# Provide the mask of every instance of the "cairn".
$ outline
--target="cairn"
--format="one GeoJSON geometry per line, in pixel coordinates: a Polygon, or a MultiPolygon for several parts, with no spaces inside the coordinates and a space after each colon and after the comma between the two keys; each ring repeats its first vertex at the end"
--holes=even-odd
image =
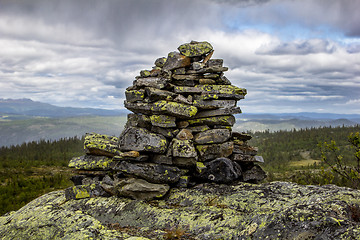
{"type": "Polygon", "coordinates": [[[243,99],[246,94],[246,89],[234,86],[223,74],[229,69],[223,66],[223,59],[211,59],[214,51],[210,43],[193,41],[182,45],[178,48],[179,52],[170,52],[167,57],[157,59],[152,70],[142,70],[132,85],[126,89],[126,96],[125,107],[134,113],[128,115],[128,119],[120,138],[92,133],[86,135],[84,145],[86,155],[71,159],[69,166],[76,169],[77,175],[72,177],[75,186],[67,189],[66,194],[67,199],[75,199],[98,196],[122,196],[138,199],[146,199],[161,198],[169,191],[170,187],[190,187],[202,182],[209,182],[230,184],[235,181],[240,181],[256,183],[264,179],[267,175],[256,162],[263,162],[263,158],[257,155],[257,149],[249,145],[247,141],[251,139],[251,135],[231,131],[235,121],[234,114],[242,113],[236,102],[243,99]]]}

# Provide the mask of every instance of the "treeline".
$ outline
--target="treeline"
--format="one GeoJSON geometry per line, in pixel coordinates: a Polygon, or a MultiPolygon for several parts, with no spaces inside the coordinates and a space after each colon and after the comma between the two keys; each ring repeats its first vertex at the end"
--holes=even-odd
{"type": "Polygon", "coordinates": [[[0,215],[13,210],[16,210],[35,198],[40,196],[47,192],[59,189],[63,189],[73,184],[69,179],[71,175],[71,170],[67,167],[69,160],[73,157],[83,155],[83,144],[84,138],[74,137],[54,141],[46,140],[35,141],[14,146],[8,147],[0,147],[0,215]]]}
{"type": "Polygon", "coordinates": [[[8,147],[0,147],[0,169],[9,168],[16,168],[20,167],[22,168],[42,166],[67,166],[69,159],[82,153],[84,137],[80,137],[75,136],[75,137],[66,138],[62,138],[56,141],[46,140],[34,141],[26,143],[19,145],[8,147]]]}
{"type": "MultiPolygon", "coordinates": [[[[360,125],[346,127],[331,127],[313,128],[288,131],[268,132],[270,131],[252,133],[253,138],[250,143],[259,148],[258,154],[264,157],[265,162],[262,166],[268,173],[268,181],[280,180],[283,181],[291,181],[303,184],[313,184],[317,185],[328,184],[335,184],[341,186],[354,187],[351,183],[332,172],[329,166],[320,161],[322,158],[319,143],[335,141],[338,148],[338,154],[343,157],[343,162],[350,165],[356,165],[355,150],[348,141],[348,137],[350,133],[360,132],[360,125]],[[305,161],[306,164],[301,166],[291,164],[304,160],[305,154],[308,161],[305,161]]],[[[329,155],[329,159],[335,156],[329,155]]]]}
{"type": "Polygon", "coordinates": [[[360,125],[355,126],[347,127],[344,126],[340,127],[330,127],[314,128],[286,131],[268,132],[270,131],[251,133],[253,137],[250,143],[254,146],[257,146],[259,150],[258,154],[263,156],[265,160],[264,167],[269,171],[289,170],[289,163],[303,159],[300,153],[309,152],[311,159],[321,159],[321,152],[318,146],[318,143],[329,142],[332,140],[336,141],[337,145],[339,148],[340,152],[346,160],[352,161],[354,158],[352,150],[348,141],[348,135],[353,132],[360,132],[360,125]]]}

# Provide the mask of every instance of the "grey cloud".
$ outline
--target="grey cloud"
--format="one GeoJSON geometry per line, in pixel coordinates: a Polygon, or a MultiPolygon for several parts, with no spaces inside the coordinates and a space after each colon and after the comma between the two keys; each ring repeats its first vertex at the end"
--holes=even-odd
{"type": "Polygon", "coordinates": [[[306,40],[294,42],[284,42],[279,44],[267,46],[263,46],[256,51],[256,54],[273,55],[302,55],[320,53],[326,53],[330,54],[334,52],[337,48],[333,44],[326,40],[318,39],[309,39],[311,40],[306,40]]]}

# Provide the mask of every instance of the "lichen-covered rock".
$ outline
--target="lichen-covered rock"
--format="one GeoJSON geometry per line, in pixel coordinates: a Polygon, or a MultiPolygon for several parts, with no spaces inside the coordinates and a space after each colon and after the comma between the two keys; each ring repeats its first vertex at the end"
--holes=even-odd
{"type": "Polygon", "coordinates": [[[264,170],[259,166],[258,165],[254,165],[252,168],[246,171],[244,171],[242,177],[243,177],[243,181],[248,182],[257,183],[265,179],[266,178],[266,174],[264,170]]]}
{"type": "Polygon", "coordinates": [[[194,146],[192,140],[182,140],[174,138],[171,143],[171,155],[175,157],[182,157],[184,158],[197,157],[197,154],[194,146]]]}
{"type": "Polygon", "coordinates": [[[205,144],[222,143],[226,141],[230,138],[231,134],[229,130],[227,129],[212,129],[210,130],[204,131],[199,133],[194,136],[194,142],[197,144],[205,144]]]}
{"type": "Polygon", "coordinates": [[[141,89],[141,88],[145,87],[149,87],[161,89],[165,88],[168,84],[168,83],[166,78],[156,77],[147,77],[143,78],[139,78],[134,81],[134,87],[141,89]]]}
{"type": "Polygon", "coordinates": [[[226,143],[216,144],[200,145],[196,145],[196,148],[199,153],[199,158],[204,161],[213,159],[221,157],[227,157],[231,155],[234,147],[233,142],[224,142],[226,143]]]}
{"type": "Polygon", "coordinates": [[[206,181],[220,183],[230,183],[234,181],[239,178],[242,174],[242,171],[240,165],[239,165],[235,162],[234,162],[227,158],[217,158],[217,159],[207,162],[204,163],[206,168],[202,170],[200,174],[196,176],[206,181]]]}
{"type": "Polygon", "coordinates": [[[167,141],[165,137],[161,135],[153,133],[143,128],[133,127],[129,127],[124,130],[119,138],[120,149],[126,151],[140,151],[160,153],[165,153],[167,145],[167,141]]]}
{"type": "Polygon", "coordinates": [[[85,156],[76,157],[72,158],[69,163],[68,166],[72,168],[86,170],[95,170],[99,169],[108,170],[110,169],[110,164],[113,160],[114,159],[104,156],[84,155],[85,156]]]}
{"type": "Polygon", "coordinates": [[[100,183],[94,183],[92,184],[80,185],[76,185],[72,187],[67,188],[65,191],[65,197],[67,200],[74,199],[79,199],[104,196],[105,197],[110,195],[106,192],[104,190],[99,184],[100,183]]]}
{"type": "Polygon", "coordinates": [[[213,48],[210,43],[203,41],[205,42],[200,42],[192,41],[192,42],[180,45],[178,48],[178,49],[182,55],[189,57],[199,57],[205,55],[209,53],[213,50],[213,48]]]}
{"type": "Polygon", "coordinates": [[[137,90],[126,90],[125,93],[126,99],[128,102],[132,102],[141,101],[145,98],[145,91],[144,89],[141,89],[137,90]]]}
{"type": "Polygon", "coordinates": [[[134,199],[143,200],[148,200],[156,198],[160,198],[164,196],[168,191],[170,187],[168,185],[164,184],[158,184],[150,183],[142,179],[130,178],[128,179],[124,179],[118,182],[114,187],[117,195],[119,196],[130,197],[134,199]]]}
{"type": "Polygon", "coordinates": [[[232,185],[204,184],[198,185],[192,188],[174,188],[170,190],[167,198],[150,202],[134,200],[118,197],[107,198],[103,197],[66,201],[63,191],[51,192],[36,199],[17,211],[6,214],[0,217],[0,239],[124,239],[132,237],[146,237],[150,239],[161,239],[169,231],[178,229],[182,233],[184,238],[204,240],[213,239],[350,239],[359,239],[360,225],[360,191],[331,185],[321,186],[303,186],[286,182],[274,182],[262,184],[237,183],[232,185]]]}
{"type": "Polygon", "coordinates": [[[121,161],[123,162],[113,163],[112,169],[117,171],[121,171],[125,174],[138,177],[146,180],[152,183],[176,183],[180,178],[181,174],[181,170],[175,166],[171,166],[159,164],[151,163],[130,163],[125,161],[121,161]]]}
{"type": "Polygon", "coordinates": [[[104,135],[95,133],[87,133],[85,137],[84,144],[84,148],[86,153],[95,155],[99,155],[112,157],[121,153],[119,149],[118,142],[118,138],[113,136],[104,135]]]}
{"type": "Polygon", "coordinates": [[[151,124],[154,126],[165,128],[169,128],[176,127],[176,122],[175,124],[176,118],[172,116],[162,115],[152,115],[150,116],[151,124]]]}
{"type": "Polygon", "coordinates": [[[191,60],[189,57],[179,54],[181,53],[175,52],[170,52],[167,57],[166,61],[163,66],[163,70],[166,71],[174,70],[175,69],[190,66],[191,64],[191,60]]]}
{"type": "Polygon", "coordinates": [[[196,115],[197,111],[197,107],[175,102],[168,101],[170,102],[168,102],[164,100],[162,100],[152,103],[131,103],[126,101],[124,102],[124,106],[128,109],[136,113],[141,113],[149,115],[156,114],[161,114],[173,116],[181,118],[190,118],[196,115]]]}
{"type": "Polygon", "coordinates": [[[189,119],[188,121],[190,125],[206,125],[211,126],[218,125],[229,126],[233,126],[235,123],[235,117],[231,115],[227,115],[225,116],[219,116],[209,117],[194,119],[189,119]]]}

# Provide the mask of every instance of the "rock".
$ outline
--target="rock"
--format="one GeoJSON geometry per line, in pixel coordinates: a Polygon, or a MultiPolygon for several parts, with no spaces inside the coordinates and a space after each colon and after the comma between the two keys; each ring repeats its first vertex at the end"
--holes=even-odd
{"type": "Polygon", "coordinates": [[[113,160],[114,159],[104,156],[84,155],[85,156],[76,157],[72,158],[69,163],[68,166],[71,168],[86,170],[96,170],[100,169],[105,170],[109,170],[110,168],[110,164],[113,160]]]}
{"type": "Polygon", "coordinates": [[[168,185],[164,184],[158,184],[150,183],[142,179],[139,179],[132,178],[128,179],[125,179],[118,182],[115,186],[115,192],[116,190],[118,196],[130,197],[134,199],[141,200],[150,200],[156,198],[160,198],[164,196],[168,191],[170,187],[168,185]]]}
{"type": "MultiPolygon", "coordinates": [[[[0,216],[0,239],[36,239],[124,239],[132,237],[146,237],[150,239],[163,238],[167,234],[163,230],[173,228],[183,230],[186,237],[200,240],[215,239],[303,239],[307,235],[309,239],[358,239],[360,228],[358,214],[359,208],[360,191],[333,185],[317,186],[305,186],[287,182],[276,182],[260,184],[240,183],[230,185],[223,185],[206,183],[190,188],[172,188],[166,198],[149,202],[113,197],[108,198],[104,197],[66,201],[64,190],[48,193],[32,201],[20,209],[0,216]],[[123,231],[130,228],[134,231],[123,231]]],[[[140,194],[145,190],[141,189],[140,194]]]]}
{"type": "Polygon", "coordinates": [[[146,129],[151,128],[151,121],[149,116],[141,114],[128,114],[127,118],[127,122],[125,126],[125,128],[129,127],[133,127],[148,128],[146,129]]]}
{"type": "Polygon", "coordinates": [[[145,90],[141,89],[137,90],[127,90],[125,91],[126,101],[130,102],[134,102],[141,101],[145,98],[145,90]]]}
{"type": "Polygon", "coordinates": [[[177,134],[176,138],[180,140],[189,140],[193,139],[193,136],[190,130],[186,129],[183,129],[177,134]]]}
{"type": "Polygon", "coordinates": [[[230,138],[231,134],[229,130],[225,129],[213,129],[205,131],[199,133],[194,136],[194,142],[197,144],[207,144],[218,143],[222,143],[226,141],[230,138]]]}
{"type": "Polygon", "coordinates": [[[177,135],[179,131],[178,129],[170,128],[163,128],[155,126],[152,126],[151,130],[152,132],[160,134],[167,138],[173,138],[177,135]]]}
{"type": "Polygon", "coordinates": [[[155,126],[165,128],[169,128],[176,127],[176,122],[175,124],[176,118],[172,116],[162,115],[151,115],[150,118],[152,125],[155,126]]]}
{"type": "Polygon", "coordinates": [[[216,81],[212,79],[208,79],[204,78],[203,79],[199,79],[199,84],[201,85],[210,84],[211,85],[216,84],[216,81]]]}
{"type": "Polygon", "coordinates": [[[243,181],[248,182],[257,183],[265,179],[266,178],[266,174],[264,170],[259,166],[258,165],[254,165],[251,169],[244,172],[243,173],[243,181]]]}
{"type": "Polygon", "coordinates": [[[204,163],[206,167],[205,169],[202,169],[201,173],[196,177],[198,177],[203,180],[212,182],[221,183],[229,183],[234,181],[240,177],[242,173],[241,167],[235,162],[234,162],[227,158],[217,158],[217,159],[207,162],[204,163]]]}
{"type": "Polygon", "coordinates": [[[193,106],[186,105],[181,103],[174,102],[158,101],[159,102],[155,102],[153,107],[152,110],[156,111],[173,116],[181,118],[189,118],[195,116],[197,112],[197,108],[193,106]]]}
{"type": "Polygon", "coordinates": [[[199,158],[204,161],[213,159],[221,157],[227,157],[231,155],[233,151],[233,148],[234,146],[232,142],[224,142],[226,143],[218,144],[200,145],[196,145],[196,148],[199,154],[199,158]]]}
{"type": "Polygon", "coordinates": [[[222,67],[223,65],[223,59],[210,59],[207,63],[207,67],[222,67]]]}
{"type": "Polygon", "coordinates": [[[95,184],[81,185],[76,185],[72,187],[70,187],[65,190],[65,196],[66,200],[75,199],[81,199],[86,198],[103,196],[105,197],[109,196],[109,194],[105,192],[103,188],[98,184],[93,183],[95,184]]]}
{"type": "Polygon", "coordinates": [[[100,155],[111,157],[112,157],[121,153],[119,149],[118,142],[118,138],[113,136],[97,134],[98,133],[87,133],[85,137],[84,144],[85,151],[87,154],[100,155]]]}
{"type": "Polygon", "coordinates": [[[247,141],[251,139],[253,137],[250,135],[245,133],[241,133],[233,131],[232,134],[232,138],[244,141],[247,141]]]}
{"type": "Polygon", "coordinates": [[[148,77],[152,74],[151,73],[149,70],[141,70],[140,72],[140,76],[143,77],[148,77]]]}
{"type": "Polygon", "coordinates": [[[205,125],[212,126],[216,125],[233,126],[235,123],[235,117],[231,115],[226,115],[228,116],[218,116],[202,118],[194,119],[189,119],[188,121],[190,125],[205,125]]]}
{"type": "Polygon", "coordinates": [[[112,164],[112,169],[118,171],[122,171],[123,173],[138,177],[146,180],[152,183],[175,183],[180,180],[181,173],[180,169],[174,166],[163,165],[159,164],[151,163],[131,163],[124,161],[112,164]]]}
{"type": "Polygon", "coordinates": [[[231,115],[241,113],[241,109],[238,107],[234,107],[232,108],[223,108],[212,110],[206,110],[198,111],[194,118],[201,118],[217,116],[226,115],[231,115]]]}
{"type": "Polygon", "coordinates": [[[171,154],[173,157],[192,158],[198,157],[194,146],[192,142],[192,140],[181,140],[174,138],[171,143],[172,149],[171,154]]]}
{"type": "Polygon", "coordinates": [[[163,70],[166,71],[174,70],[175,69],[190,66],[191,64],[191,60],[189,57],[179,54],[181,53],[176,52],[172,52],[170,53],[169,53],[166,61],[163,67],[163,70]]]}
{"type": "Polygon", "coordinates": [[[191,105],[192,104],[192,100],[191,102],[187,97],[186,99],[183,95],[179,94],[174,100],[174,102],[177,102],[191,105]]]}
{"type": "Polygon", "coordinates": [[[234,100],[206,100],[208,101],[202,100],[194,100],[193,103],[193,105],[200,109],[208,109],[227,108],[231,108],[236,106],[236,101],[234,100]]]}
{"type": "Polygon", "coordinates": [[[159,164],[173,165],[172,157],[164,155],[153,155],[152,158],[152,162],[159,164]]]}
{"type": "Polygon", "coordinates": [[[210,129],[209,126],[205,125],[200,125],[198,126],[193,126],[185,128],[187,129],[193,133],[196,133],[208,130],[210,129]]]}
{"type": "Polygon", "coordinates": [[[200,42],[192,41],[192,42],[180,45],[178,48],[178,49],[182,55],[189,57],[197,57],[205,55],[209,53],[213,50],[213,48],[210,43],[203,41],[205,42],[200,42]]]}
{"type": "Polygon", "coordinates": [[[238,153],[239,154],[255,156],[257,153],[258,149],[254,147],[252,147],[247,144],[243,144],[239,145],[240,144],[235,144],[234,149],[234,153],[238,153]]]}
{"type": "Polygon", "coordinates": [[[137,88],[141,89],[144,87],[149,87],[161,89],[165,88],[168,84],[167,79],[159,77],[147,77],[145,78],[139,78],[134,81],[133,85],[137,88]]]}
{"type": "Polygon", "coordinates": [[[141,151],[159,153],[165,153],[167,146],[167,141],[165,137],[161,135],[153,133],[143,128],[133,127],[127,127],[122,133],[119,138],[120,149],[124,151],[141,151]]]}
{"type": "Polygon", "coordinates": [[[152,102],[162,100],[171,100],[177,96],[178,95],[174,93],[166,90],[161,90],[156,88],[150,87],[146,87],[148,88],[145,88],[146,93],[151,103],[152,102]]]}
{"type": "Polygon", "coordinates": [[[172,160],[174,165],[177,166],[186,168],[190,168],[196,165],[197,159],[197,157],[173,157],[173,159],[172,160]]]}
{"type": "Polygon", "coordinates": [[[156,59],[155,64],[154,62],[155,66],[162,68],[164,65],[167,59],[165,57],[161,57],[161,58],[156,59]]]}

